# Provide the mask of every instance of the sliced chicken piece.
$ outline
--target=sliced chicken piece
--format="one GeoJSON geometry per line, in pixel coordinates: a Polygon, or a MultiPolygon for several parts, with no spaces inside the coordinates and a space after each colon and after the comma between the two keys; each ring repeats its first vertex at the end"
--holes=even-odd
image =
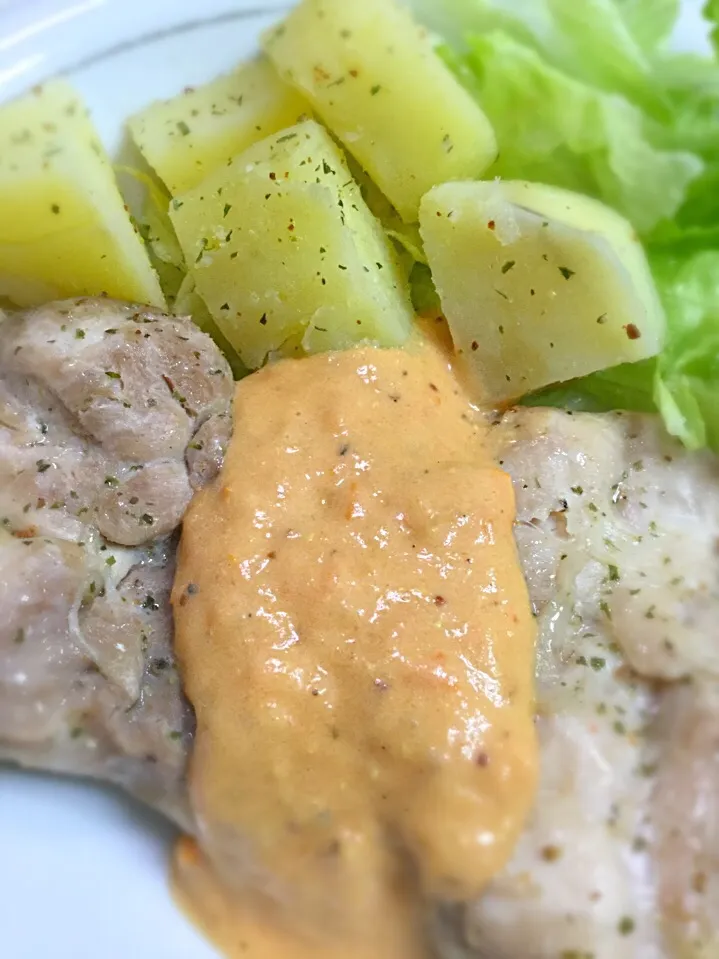
{"type": "Polygon", "coordinates": [[[101,777],[121,784],[190,827],[182,783],[194,718],[184,701],[174,667],[169,593],[174,573],[175,531],[194,490],[216,476],[231,429],[232,375],[216,346],[189,321],[102,298],[57,303],[3,319],[0,341],[0,606],[4,614],[0,629],[0,757],[26,765],[101,777]]]}
{"type": "Polygon", "coordinates": [[[118,587],[87,563],[84,547],[50,540],[13,540],[0,546],[0,596],[4,602],[6,591],[22,599],[2,606],[11,612],[11,621],[0,626],[0,758],[29,767],[100,778],[119,784],[188,828],[190,823],[186,807],[183,781],[187,753],[194,729],[193,717],[181,694],[171,647],[172,625],[168,612],[174,565],[174,544],[137,555],[138,563],[118,587]],[[89,600],[88,588],[95,582],[97,598],[89,600]]]}
{"type": "Polygon", "coordinates": [[[229,407],[233,388],[229,367],[210,339],[186,319],[166,316],[143,308],[99,298],[61,302],[5,318],[0,339],[0,461],[1,512],[14,529],[54,531],[76,518],[82,526],[93,525],[110,542],[132,547],[171,532],[178,526],[193,490],[217,471],[217,445],[227,441],[230,431],[229,407]]]}
{"type": "Polygon", "coordinates": [[[719,464],[713,456],[686,453],[668,438],[655,419],[625,415],[594,416],[542,410],[519,410],[505,418],[503,463],[514,478],[518,504],[517,540],[538,618],[538,707],[544,771],[536,811],[508,869],[466,914],[466,938],[476,954],[494,959],[629,959],[705,959],[719,950],[719,685],[719,464]]]}
{"type": "Polygon", "coordinates": [[[685,959],[714,959],[719,953],[719,684],[698,679],[693,682],[675,685],[663,695],[658,721],[652,731],[660,753],[652,810],[657,859],[662,865],[659,875],[659,909],[670,954],[685,959]]]}

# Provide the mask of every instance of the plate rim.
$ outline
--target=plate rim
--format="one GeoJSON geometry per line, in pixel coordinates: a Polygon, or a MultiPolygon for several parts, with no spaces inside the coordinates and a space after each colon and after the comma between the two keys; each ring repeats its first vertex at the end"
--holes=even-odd
{"type": "Polygon", "coordinates": [[[149,44],[206,27],[217,26],[286,11],[288,3],[281,0],[202,0],[196,3],[173,0],[150,0],[146,3],[122,0],[11,0],[4,6],[0,0],[0,103],[15,98],[34,86],[58,75],[71,74],[111,57],[145,44],[149,44]]]}

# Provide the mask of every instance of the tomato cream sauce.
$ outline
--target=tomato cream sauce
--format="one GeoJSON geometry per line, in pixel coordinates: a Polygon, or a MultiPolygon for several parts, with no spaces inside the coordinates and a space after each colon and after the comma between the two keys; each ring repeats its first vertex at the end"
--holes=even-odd
{"type": "Polygon", "coordinates": [[[258,959],[421,959],[432,954],[424,926],[433,902],[475,898],[508,860],[534,799],[538,759],[533,720],[534,624],[512,534],[515,510],[511,480],[494,462],[490,428],[472,407],[442,348],[429,342],[406,351],[363,348],[272,364],[237,385],[234,435],[220,477],[193,500],[184,524],[173,597],[177,650],[186,692],[197,714],[197,739],[189,774],[198,838],[181,842],[175,857],[174,882],[181,903],[228,957],[258,959]]]}

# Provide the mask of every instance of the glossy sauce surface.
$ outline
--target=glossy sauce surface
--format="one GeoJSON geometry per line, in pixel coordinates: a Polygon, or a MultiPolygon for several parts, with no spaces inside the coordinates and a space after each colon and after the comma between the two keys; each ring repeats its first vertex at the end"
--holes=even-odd
{"type": "Polygon", "coordinates": [[[176,642],[185,688],[198,716],[198,737],[190,772],[192,801],[200,826],[198,850],[186,843],[177,851],[175,875],[179,898],[229,956],[278,956],[418,957],[428,955],[421,921],[428,900],[475,897],[508,860],[534,798],[537,754],[533,723],[533,623],[513,539],[514,501],[510,480],[493,462],[487,429],[472,409],[439,346],[423,345],[411,351],[361,349],[274,364],[237,385],[234,436],[219,480],[195,498],[185,521],[174,593],[176,642]]]}

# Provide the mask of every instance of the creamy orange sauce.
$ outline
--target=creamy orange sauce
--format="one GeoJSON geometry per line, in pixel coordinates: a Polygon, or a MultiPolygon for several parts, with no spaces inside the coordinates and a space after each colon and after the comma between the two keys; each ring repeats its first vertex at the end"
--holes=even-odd
{"type": "Polygon", "coordinates": [[[174,874],[178,898],[229,957],[418,959],[430,954],[422,924],[429,899],[463,900],[477,895],[509,858],[534,798],[537,758],[533,721],[533,622],[513,540],[514,502],[510,479],[494,464],[486,428],[474,413],[441,348],[426,344],[409,352],[366,348],[279,363],[245,379],[236,388],[234,437],[218,480],[194,499],[185,521],[173,596],[178,652],[186,691],[197,713],[198,734],[190,771],[191,797],[199,824],[198,847],[186,840],[177,851],[174,874]]]}

